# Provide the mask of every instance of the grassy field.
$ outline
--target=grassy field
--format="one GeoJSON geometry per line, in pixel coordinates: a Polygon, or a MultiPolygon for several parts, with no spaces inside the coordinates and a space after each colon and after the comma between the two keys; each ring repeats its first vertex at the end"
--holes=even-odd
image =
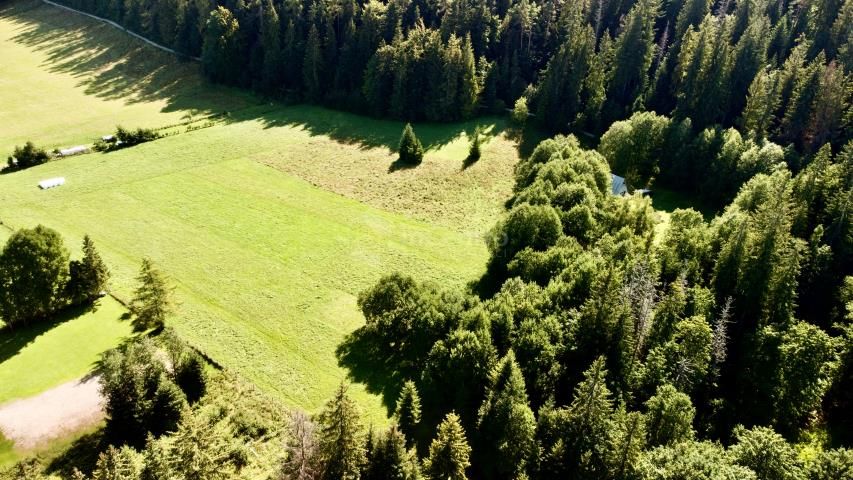
{"type": "MultiPolygon", "coordinates": [[[[0,71],[0,113],[25,119],[0,126],[0,149],[29,138],[47,146],[81,143],[116,124],[157,127],[181,121],[187,113],[231,112],[214,126],[173,136],[119,152],[73,157],[0,177],[0,221],[15,229],[41,223],[58,229],[74,249],[84,234],[90,234],[113,272],[112,289],[120,296],[130,296],[141,257],[150,256],[174,281],[179,308],[172,323],[182,336],[216,360],[289,404],[313,410],[320,406],[347,373],[338,365],[334,350],[346,334],[364,322],[356,307],[356,295],[384,274],[397,270],[450,285],[460,285],[481,275],[487,255],[481,236],[496,220],[512,190],[512,169],[519,156],[502,118],[486,118],[462,124],[419,124],[414,127],[428,150],[423,164],[413,169],[398,168],[393,151],[403,126],[400,122],[380,121],[310,106],[284,106],[203,83],[195,66],[178,62],[99,23],[26,0],[0,6],[0,58],[14,58],[14,69],[0,71]],[[466,166],[467,136],[478,123],[489,132],[481,161],[466,166]],[[67,185],[46,192],[36,189],[37,181],[52,176],[66,176],[67,185]]],[[[356,387],[355,393],[375,420],[385,416],[378,398],[356,387]]],[[[0,241],[9,234],[0,228],[0,241]]]]}
{"type": "Polygon", "coordinates": [[[53,323],[36,325],[0,333],[0,404],[16,399],[31,396],[58,385],[82,377],[92,370],[101,353],[116,346],[131,334],[130,322],[120,319],[126,310],[113,299],[106,297],[99,302],[99,306],[93,311],[77,314],[68,313],[59,317],[53,323]]]}
{"type": "Polygon", "coordinates": [[[89,232],[113,271],[115,291],[129,296],[141,256],[151,256],[175,281],[180,306],[175,325],[180,333],[224,365],[236,369],[261,386],[272,390],[289,403],[315,409],[345,375],[336,365],[334,350],[344,335],[361,324],[354,297],[386,272],[400,270],[453,285],[472,279],[483,269],[486,253],[481,241],[452,230],[385,212],[326,191],[218,146],[216,137],[238,138],[231,126],[211,128],[161,140],[119,152],[76,157],[0,177],[0,219],[14,227],[31,227],[39,222],[59,229],[71,243],[89,232]],[[38,179],[59,175],[67,177],[67,186],[42,192],[34,186],[38,179]]]}
{"type": "Polygon", "coordinates": [[[128,127],[157,127],[185,121],[188,116],[237,110],[258,103],[257,99],[230,89],[210,87],[200,77],[198,63],[179,61],[170,54],[148,47],[108,25],[31,0],[0,3],[0,56],[3,66],[0,76],[0,87],[3,91],[0,103],[0,118],[5,119],[0,135],[0,153],[3,159],[12,148],[29,140],[49,148],[83,144],[112,132],[118,123],[128,127]]]}

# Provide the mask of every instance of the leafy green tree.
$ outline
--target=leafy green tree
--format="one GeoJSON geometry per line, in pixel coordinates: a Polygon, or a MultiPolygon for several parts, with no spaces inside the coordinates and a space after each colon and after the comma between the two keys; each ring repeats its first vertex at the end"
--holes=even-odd
{"type": "Polygon", "coordinates": [[[174,365],[174,372],[175,382],[184,393],[190,403],[195,403],[206,393],[207,387],[207,375],[205,371],[205,362],[198,353],[192,352],[183,357],[178,364],[174,365]]]}
{"type": "Polygon", "coordinates": [[[148,257],[143,259],[139,275],[137,277],[138,286],[135,292],[132,302],[132,311],[134,315],[134,327],[138,330],[158,329],[163,327],[167,318],[174,310],[172,296],[173,288],[168,285],[168,281],[164,274],[158,269],[148,257]]]}
{"type": "Polygon", "coordinates": [[[239,43],[240,33],[240,25],[230,10],[222,6],[211,11],[206,23],[202,52],[202,64],[206,75],[215,81],[228,84],[234,84],[238,81],[240,74],[240,47],[239,43]]]}
{"type": "Polygon", "coordinates": [[[525,124],[529,115],[529,111],[527,102],[526,98],[522,96],[517,99],[514,105],[511,117],[513,122],[517,125],[522,126],[525,124]]]}
{"type": "Polygon", "coordinates": [[[776,433],[772,429],[764,427],[756,427],[750,430],[740,427],[734,430],[737,443],[731,447],[730,451],[735,462],[752,470],[760,480],[796,480],[804,478],[801,466],[794,448],[786,442],[782,436],[776,433]]]}
{"type": "Polygon", "coordinates": [[[429,455],[424,462],[424,475],[429,480],[467,480],[466,471],[470,464],[469,458],[471,451],[458,416],[454,413],[449,413],[437,428],[436,435],[429,448],[429,455]]]}
{"type": "Polygon", "coordinates": [[[811,460],[808,464],[806,470],[806,477],[810,480],[832,480],[853,477],[853,450],[841,448],[833,450],[826,450],[819,453],[816,458],[811,460]]]}
{"type": "Polygon", "coordinates": [[[529,406],[523,376],[511,350],[491,372],[490,383],[485,399],[479,410],[478,419],[479,439],[484,443],[477,456],[487,478],[518,478],[525,473],[528,464],[535,454],[535,418],[529,406]]]}
{"type": "Polygon", "coordinates": [[[362,466],[365,462],[364,431],[357,404],[347,394],[348,386],[342,383],[338,388],[333,398],[329,400],[317,420],[319,425],[318,448],[322,466],[321,479],[338,480],[357,480],[362,466]]]}
{"type": "Polygon", "coordinates": [[[59,233],[49,228],[40,225],[32,229],[20,229],[10,236],[0,254],[0,317],[10,327],[27,324],[33,321],[43,319],[65,304],[63,292],[68,274],[68,262],[69,254],[59,233]]]}
{"type": "Polygon", "coordinates": [[[72,261],[69,266],[69,278],[66,288],[68,298],[73,303],[78,304],[92,301],[101,295],[105,289],[110,273],[95,247],[90,237],[86,235],[83,240],[83,258],[79,261],[72,261]]]}
{"type": "Polygon", "coordinates": [[[671,445],[686,441],[692,440],[694,432],[692,426],[695,410],[688,395],[677,391],[671,384],[658,387],[656,394],[646,402],[648,445],[653,447],[659,445],[671,445]]]}
{"type": "Polygon", "coordinates": [[[406,442],[406,446],[410,448],[419,440],[419,436],[421,419],[421,404],[419,395],[415,383],[410,380],[405,382],[396,405],[395,417],[401,433],[405,436],[406,442]]]}
{"type": "Polygon", "coordinates": [[[402,133],[398,148],[399,162],[408,165],[419,165],[423,159],[424,152],[423,147],[419,139],[417,138],[411,125],[407,123],[402,133]]]}
{"type": "Polygon", "coordinates": [[[41,164],[45,163],[49,160],[50,156],[44,149],[38,148],[31,142],[27,141],[23,147],[15,147],[12,155],[8,157],[5,170],[11,171],[24,169],[41,164]]]}
{"type": "Polygon", "coordinates": [[[758,480],[764,478],[756,476],[755,472],[744,466],[736,464],[721,445],[707,441],[698,442],[689,441],[667,446],[661,446],[644,452],[638,464],[639,478],[643,480],[676,479],[680,480],[705,479],[758,480]]]}

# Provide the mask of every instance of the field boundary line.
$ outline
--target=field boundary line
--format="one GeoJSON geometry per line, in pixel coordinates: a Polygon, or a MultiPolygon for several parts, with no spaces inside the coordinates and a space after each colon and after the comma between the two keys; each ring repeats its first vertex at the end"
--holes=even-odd
{"type": "Polygon", "coordinates": [[[195,57],[183,54],[151,40],[143,36],[131,31],[117,23],[113,21],[63,5],[54,2],[50,0],[42,0],[44,3],[63,9],[86,16],[110,25],[146,43],[165,52],[170,53],[183,58],[188,58],[195,61],[201,61],[200,57],[195,57]]]}

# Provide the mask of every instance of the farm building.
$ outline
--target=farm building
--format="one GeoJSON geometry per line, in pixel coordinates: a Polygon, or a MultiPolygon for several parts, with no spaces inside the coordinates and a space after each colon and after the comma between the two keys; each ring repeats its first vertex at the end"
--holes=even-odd
{"type": "Polygon", "coordinates": [[[39,188],[44,189],[42,190],[53,188],[59,186],[64,185],[65,181],[65,177],[55,177],[57,178],[52,178],[40,181],[38,184],[39,188]]]}
{"type": "Polygon", "coordinates": [[[628,194],[628,189],[627,184],[624,177],[619,176],[611,173],[611,193],[614,195],[620,196],[628,194]]]}
{"type": "Polygon", "coordinates": [[[85,153],[89,150],[87,146],[83,145],[77,146],[59,150],[59,156],[68,156],[85,153]]]}

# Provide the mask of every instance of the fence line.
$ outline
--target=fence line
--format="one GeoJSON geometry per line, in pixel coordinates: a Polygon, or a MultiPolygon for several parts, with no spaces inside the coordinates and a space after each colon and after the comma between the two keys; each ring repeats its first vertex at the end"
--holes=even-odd
{"type": "Polygon", "coordinates": [[[110,25],[146,43],[165,52],[170,53],[183,58],[188,58],[195,61],[200,61],[200,58],[187,55],[181,53],[162,45],[131,31],[117,23],[113,21],[63,5],[54,2],[50,0],[42,0],[44,3],[63,9],[86,16],[110,25]]]}

